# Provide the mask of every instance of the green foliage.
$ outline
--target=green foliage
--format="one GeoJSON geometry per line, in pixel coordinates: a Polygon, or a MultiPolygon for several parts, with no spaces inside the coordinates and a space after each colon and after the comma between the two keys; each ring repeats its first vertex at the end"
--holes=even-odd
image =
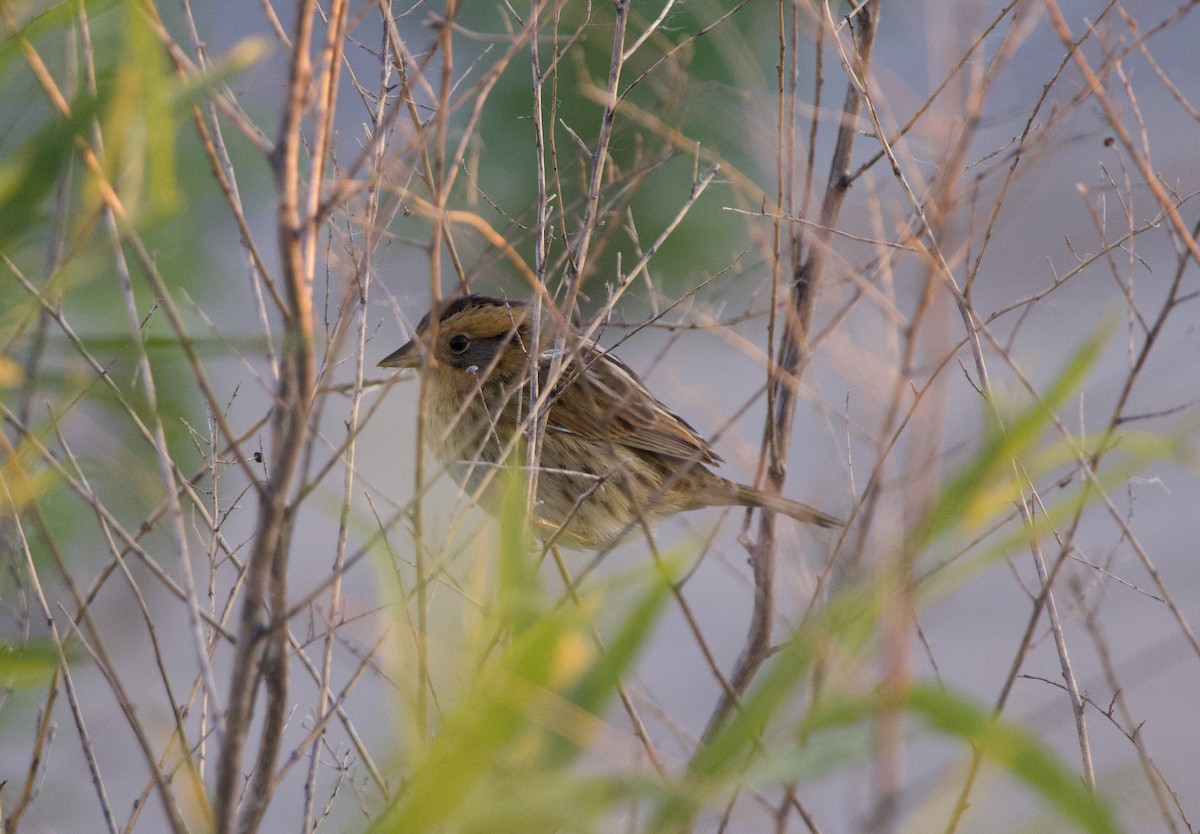
{"type": "MultiPolygon", "coordinates": [[[[179,130],[191,121],[191,110],[266,52],[262,39],[248,38],[212,61],[208,71],[180,78],[166,56],[147,7],[95,0],[86,3],[58,3],[32,16],[0,44],[0,85],[20,87],[31,101],[22,108],[0,103],[0,122],[8,121],[0,142],[0,252],[10,263],[0,264],[0,271],[19,270],[25,281],[0,281],[0,331],[15,356],[22,357],[21,335],[34,332],[45,309],[59,310],[76,335],[69,337],[56,325],[47,326],[46,358],[30,385],[51,402],[33,413],[35,432],[50,439],[57,427],[70,441],[75,409],[97,422],[77,456],[87,475],[102,492],[116,478],[122,486],[109,504],[117,512],[150,507],[161,501],[163,486],[145,433],[135,425],[161,420],[173,459],[189,470],[202,464],[187,425],[205,430],[203,409],[174,331],[167,323],[136,259],[124,250],[141,331],[131,335],[114,265],[116,250],[128,246],[124,236],[136,231],[185,316],[191,300],[203,300],[220,290],[211,279],[202,200],[220,198],[196,137],[179,130]],[[156,382],[157,414],[151,412],[136,362],[144,345],[156,382]],[[115,193],[116,224],[123,241],[114,244],[101,220],[115,193]],[[86,48],[77,31],[82,11],[89,15],[86,48]],[[104,369],[116,387],[101,380],[83,352],[104,369]],[[125,450],[119,455],[92,454],[102,446],[125,450]],[[45,82],[30,68],[41,62],[48,68],[45,82]],[[66,115],[53,96],[65,96],[66,115]]],[[[56,529],[68,541],[90,521],[76,511],[74,520],[56,529]]],[[[206,357],[216,353],[201,333],[206,357]]]]}
{"type": "MultiPolygon", "coordinates": [[[[484,660],[465,687],[461,703],[443,717],[429,747],[412,761],[401,795],[376,821],[370,831],[598,831],[613,817],[642,820],[629,830],[662,833],[687,830],[701,814],[721,810],[732,795],[745,791],[771,792],[867,764],[874,755],[874,729],[881,721],[902,720],[908,744],[954,742],[964,760],[973,757],[1026,789],[1078,830],[1101,834],[1118,832],[1115,814],[1051,748],[1027,730],[997,714],[991,706],[927,680],[886,684],[819,672],[828,666],[869,668],[881,645],[888,608],[895,605],[893,580],[885,572],[848,585],[819,604],[778,649],[734,711],[680,770],[657,780],[628,769],[583,758],[605,725],[607,707],[650,635],[672,580],[647,569],[634,577],[642,589],[619,614],[603,649],[592,649],[585,636],[599,597],[611,595],[612,585],[553,605],[530,558],[524,506],[525,485],[515,469],[509,471],[497,548],[500,577],[493,624],[505,637],[500,652],[484,660]]],[[[1018,493],[1001,488],[1016,460],[1041,473],[1064,463],[1064,440],[1045,441],[1055,431],[1053,417],[1081,387],[1093,358],[1105,344],[1103,328],[1079,347],[1036,403],[1006,416],[1003,430],[996,424],[981,449],[947,484],[946,492],[908,547],[931,548],[954,531],[973,530],[1007,509],[995,496],[1001,491],[1011,503],[1018,493]]],[[[1122,478],[1179,446],[1169,441],[1123,435],[1117,442],[1129,460],[1120,468],[1122,478]]],[[[961,570],[916,583],[912,588],[917,608],[971,576],[961,570]]],[[[1032,533],[1024,528],[1005,540],[1006,554],[1023,546],[1032,533]]],[[[1060,499],[1064,507],[1090,500],[1085,484],[1060,499]]],[[[611,617],[615,609],[606,597],[603,607],[611,617]]]]}
{"type": "MultiPolygon", "coordinates": [[[[983,760],[1085,832],[1116,832],[1113,812],[1039,739],[981,702],[921,679],[883,687],[871,675],[899,587],[915,610],[952,591],[1100,496],[1086,478],[1058,492],[1030,528],[1017,524],[946,568],[918,578],[908,572],[956,548],[1054,473],[1099,450],[1097,437],[1062,437],[1053,419],[1078,393],[1104,345],[1107,329],[1100,328],[1076,350],[1036,401],[988,423],[978,450],[946,484],[934,507],[894,555],[898,574],[859,577],[823,600],[785,639],[728,718],[689,758],[653,775],[606,754],[602,742],[623,719],[614,706],[670,601],[677,578],[673,558],[558,596],[535,558],[520,468],[504,470],[499,536],[479,558],[497,578],[456,664],[457,679],[438,689],[429,735],[416,741],[398,763],[397,794],[369,825],[372,832],[555,832],[612,830],[679,832],[744,791],[771,793],[867,763],[878,722],[899,717],[914,744],[935,740],[983,760]],[[826,673],[837,666],[867,670],[860,678],[826,673]]],[[[151,294],[133,266],[139,332],[131,335],[115,285],[115,249],[100,225],[110,185],[119,189],[121,234],[139,233],[176,301],[226,289],[210,278],[201,201],[218,193],[195,139],[182,130],[193,108],[262,56],[266,42],[250,38],[186,81],[177,77],[148,18],[137,4],[94,0],[54,4],[0,42],[0,90],[22,87],[33,103],[21,114],[0,106],[9,123],[0,139],[0,252],[29,277],[29,289],[10,280],[0,290],[4,345],[22,349],[46,309],[59,310],[81,331],[77,341],[48,326],[52,346],[69,357],[33,380],[41,399],[30,434],[41,440],[82,436],[87,444],[73,461],[118,518],[162,501],[157,459],[137,422],[162,421],[173,461],[190,477],[198,453],[183,421],[201,424],[194,379],[151,294]],[[27,49],[55,55],[52,41],[74,26],[82,4],[93,24],[96,89],[74,77],[63,114],[34,80],[27,49]],[[153,414],[135,361],[145,348],[159,395],[153,414]],[[77,354],[83,351],[105,368],[105,378],[77,354]]],[[[704,38],[691,37],[725,11],[719,3],[678,4],[664,27],[624,67],[622,107],[612,146],[591,270],[595,299],[633,249],[632,216],[640,248],[657,235],[688,197],[690,171],[705,167],[675,135],[720,153],[723,164],[749,172],[765,156],[741,144],[764,104],[771,105],[771,68],[744,47],[775,9],[751,5],[704,38]]],[[[577,229],[590,159],[574,138],[592,146],[602,116],[594,88],[604,84],[611,48],[612,6],[595,3],[585,26],[577,3],[563,6],[559,29],[565,35],[582,25],[579,42],[547,87],[542,111],[558,156],[552,261],[577,229]]],[[[462,176],[449,206],[486,193],[502,211],[478,210],[518,244],[534,198],[532,179],[512,176],[513,167],[532,163],[528,53],[513,58],[483,109],[476,143],[488,148],[477,180],[462,176]]],[[[674,298],[701,268],[714,273],[735,261],[747,238],[723,210],[748,196],[723,182],[700,202],[653,262],[655,288],[674,298]]],[[[107,558],[98,523],[43,465],[27,437],[0,469],[7,488],[3,514],[18,515],[36,501],[60,549],[77,558],[107,558]]],[[[1190,453],[1178,437],[1127,431],[1106,440],[1106,464],[1094,483],[1101,488],[1123,483],[1152,462],[1190,453]]],[[[62,662],[55,646],[37,641],[18,647],[0,643],[0,689],[43,686],[62,662]]],[[[457,23],[499,32],[502,7],[469,3],[457,23]]],[[[0,386],[6,395],[22,387],[21,364],[0,356],[0,386]]],[[[231,358],[227,342],[201,338],[202,356],[231,358]]],[[[464,65],[489,47],[475,44],[458,53],[464,65]]],[[[45,556],[45,542],[29,541],[35,564],[45,556]]],[[[469,106],[451,116],[451,133],[464,123],[469,106]]],[[[148,528],[143,544],[169,534],[148,528]]],[[[268,169],[262,158],[245,179],[268,169]]]]}
{"type": "Polygon", "coordinates": [[[668,595],[668,579],[653,573],[645,578],[645,591],[625,615],[608,650],[598,654],[589,640],[584,606],[554,605],[543,591],[528,549],[524,483],[515,466],[503,473],[506,483],[497,556],[501,564],[494,625],[505,636],[498,652],[482,660],[458,707],[445,715],[432,741],[413,763],[401,794],[370,828],[370,832],[479,831],[587,831],[608,810],[614,797],[629,789],[619,778],[572,774],[570,769],[603,726],[604,712],[648,637],[668,595]]]}
{"type": "Polygon", "coordinates": [[[52,4],[20,24],[15,31],[0,41],[0,73],[8,72],[11,62],[21,58],[26,43],[37,43],[45,36],[57,34],[74,23],[82,7],[91,15],[96,15],[115,5],[119,0],[86,0],[82,3],[71,0],[64,1],[52,4]]]}
{"type": "MultiPolygon", "coordinates": [[[[753,48],[766,22],[751,3],[700,38],[694,36],[730,11],[725,4],[706,2],[675,5],[664,23],[624,64],[621,75],[621,108],[607,156],[605,195],[587,277],[585,307],[605,301],[605,286],[630,267],[630,253],[654,241],[688,198],[695,169],[704,170],[716,160],[696,159],[699,149],[718,152],[725,172],[688,214],[688,220],[670,235],[652,262],[654,283],[664,295],[677,294],[735,262],[748,245],[745,227],[724,206],[761,209],[760,194],[749,195],[727,183],[727,172],[735,168],[752,180],[759,174],[760,152],[747,141],[746,126],[773,116],[773,66],[766,76],[753,48]]],[[[557,75],[546,78],[542,107],[554,236],[550,245],[550,263],[556,263],[581,221],[591,159],[603,117],[602,94],[608,78],[614,23],[613,4],[567,4],[555,13],[559,49],[570,40],[571,48],[556,66],[557,75]]],[[[513,168],[532,170],[534,134],[528,51],[522,51],[506,68],[484,105],[478,136],[482,165],[470,178],[459,177],[462,199],[477,203],[476,186],[505,213],[481,204],[476,208],[530,259],[527,229],[537,194],[533,176],[513,176],[513,168]],[[527,226],[516,228],[510,217],[527,226]]],[[[480,31],[502,31],[511,25],[503,6],[470,3],[460,11],[463,26],[480,31]]],[[[633,6],[627,31],[628,47],[657,15],[659,8],[633,6]]],[[[514,293],[527,294],[526,282],[513,276],[510,285],[514,293]]],[[[545,63],[553,41],[546,35],[541,50],[545,63]]],[[[552,272],[547,280],[555,287],[562,273],[552,272]]],[[[638,287],[628,294],[631,302],[643,293],[638,287]]],[[[481,49],[469,42],[459,49],[481,49]]],[[[475,56],[458,53],[465,63],[475,56]]],[[[467,109],[454,116],[464,122],[467,109]]]]}
{"type": "Polygon", "coordinates": [[[71,117],[50,120],[14,154],[0,165],[0,251],[10,251],[47,221],[41,207],[75,154],[77,144],[103,106],[102,101],[82,93],[73,101],[71,117]]]}
{"type": "Polygon", "coordinates": [[[51,678],[59,666],[59,656],[55,646],[50,640],[38,640],[18,646],[0,642],[0,689],[27,689],[44,686],[51,678]]]}
{"type": "MultiPolygon", "coordinates": [[[[128,243],[136,233],[173,289],[196,299],[213,290],[202,271],[204,239],[194,217],[179,212],[202,196],[195,173],[207,170],[195,138],[180,142],[180,127],[190,121],[191,109],[263,53],[261,42],[250,40],[213,62],[211,71],[181,80],[169,61],[144,4],[106,0],[6,4],[0,55],[0,268],[0,384],[6,406],[29,424],[23,436],[10,421],[5,426],[17,447],[0,461],[5,544],[16,543],[13,517],[39,520],[22,524],[30,561],[16,554],[0,583],[6,618],[30,602],[31,570],[52,594],[58,566],[47,557],[52,547],[72,569],[112,557],[96,514],[43,462],[50,453],[120,522],[146,519],[165,491],[152,443],[138,424],[162,420],[172,456],[184,468],[199,458],[183,418],[205,430],[192,376],[184,371],[177,334],[160,323],[155,300],[128,243]],[[141,333],[131,334],[115,265],[119,256],[127,260],[141,333]],[[155,379],[158,411],[152,413],[137,363],[141,334],[155,379]],[[117,240],[102,220],[112,207],[117,240]],[[80,32],[86,15],[87,39],[80,32]]],[[[19,646],[0,645],[0,689],[41,686],[62,662],[52,642],[39,640],[19,646]]],[[[164,534],[150,527],[140,532],[141,544],[153,550],[164,534]]]]}
{"type": "Polygon", "coordinates": [[[964,696],[930,684],[917,684],[906,693],[904,706],[914,715],[923,720],[930,729],[962,740],[985,759],[1004,769],[1062,813],[1082,830],[1099,834],[1114,834],[1118,830],[1112,810],[1084,784],[1079,777],[1029,731],[999,720],[991,710],[964,696]]]}
{"type": "Polygon", "coordinates": [[[931,599],[949,592],[1003,558],[1052,533],[1058,526],[1100,499],[1102,493],[1127,482],[1148,466],[1159,461],[1186,460],[1193,456],[1190,445],[1194,430],[1155,434],[1129,429],[1101,438],[1064,434],[1058,415],[1073,397],[1077,396],[1103,349],[1112,327],[1103,322],[1066,360],[1058,374],[1027,407],[1004,414],[1000,419],[989,410],[982,443],[974,456],[947,480],[935,505],[913,531],[906,546],[907,557],[930,566],[943,558],[946,547],[956,552],[963,542],[1022,502],[1028,502],[1030,487],[1076,471],[1073,488],[1039,494],[1040,502],[1030,506],[1029,523],[1012,524],[986,546],[951,564],[941,564],[929,577],[925,591],[931,599]],[[1090,460],[1103,451],[1106,465],[1093,477],[1077,472],[1081,459],[1090,460]]]}
{"type": "Polygon", "coordinates": [[[964,522],[973,526],[995,515],[1000,508],[1008,505],[1020,495],[1013,485],[1013,460],[1027,458],[1049,425],[1052,418],[1078,388],[1096,360],[1110,328],[1102,325],[1069,358],[1059,376],[1030,408],[1016,415],[1004,425],[1000,425],[989,410],[986,438],[975,458],[948,482],[938,502],[914,537],[913,547],[923,547],[958,524],[964,522]]]}

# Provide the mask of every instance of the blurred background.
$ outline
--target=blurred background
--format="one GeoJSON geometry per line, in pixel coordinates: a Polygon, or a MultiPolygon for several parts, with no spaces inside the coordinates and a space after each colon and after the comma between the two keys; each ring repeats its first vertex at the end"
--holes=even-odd
{"type": "MultiPolygon", "coordinates": [[[[773,642],[811,647],[801,670],[719,777],[699,782],[700,743],[751,628],[762,528],[742,510],[685,513],[606,555],[561,553],[583,596],[574,663],[590,668],[630,619],[663,559],[679,573],[589,729],[565,733],[555,711],[533,702],[522,720],[579,745],[561,784],[528,764],[520,744],[488,761],[523,788],[446,797],[431,830],[678,830],[663,797],[685,797],[699,831],[929,831],[1194,830],[1199,816],[1194,706],[1199,674],[1195,427],[1200,394],[1195,194],[1200,186],[1195,3],[882,2],[870,58],[852,64],[870,103],[846,115],[847,61],[869,36],[848,4],[664,2],[595,5],[572,0],[517,8],[505,3],[318,6],[4,3],[0,8],[0,252],[3,256],[4,560],[0,580],[0,812],[17,831],[209,830],[223,707],[262,678],[236,680],[233,645],[260,513],[258,490],[272,479],[281,359],[291,350],[277,209],[287,175],[275,155],[302,15],[316,22],[297,182],[308,227],[315,385],[289,506],[287,557],[288,706],[261,830],[390,830],[462,712],[470,711],[509,634],[497,522],[464,497],[419,443],[421,382],[374,366],[410,336],[434,299],[470,290],[527,299],[532,275],[561,303],[589,238],[573,315],[715,445],[734,480],[762,483],[770,425],[768,357],[779,357],[797,266],[823,255],[785,465],[784,494],[852,521],[842,532],[775,522],[773,642]],[[998,711],[1012,736],[977,736],[962,714],[897,708],[886,695],[922,686],[959,695],[980,717],[998,711]],[[836,149],[850,149],[845,179],[829,175],[836,149]],[[1089,782],[1112,816],[1090,817],[1089,782]],[[605,110],[615,63],[618,103],[605,110]]],[[[549,615],[571,606],[550,558],[528,578],[549,615]]],[[[258,699],[243,771],[249,777],[266,707],[258,699]]],[[[790,653],[748,683],[766,693],[790,653]]]]}

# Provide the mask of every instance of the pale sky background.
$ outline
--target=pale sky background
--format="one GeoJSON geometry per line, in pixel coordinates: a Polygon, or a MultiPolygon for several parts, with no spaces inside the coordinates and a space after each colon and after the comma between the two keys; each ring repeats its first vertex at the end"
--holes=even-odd
{"type": "MultiPolygon", "coordinates": [[[[1200,667],[1131,549],[1101,509],[1092,508],[1076,542],[1084,558],[1108,565],[1109,577],[1075,564],[1066,571],[1058,599],[1080,687],[1104,707],[1112,696],[1074,605],[1071,583],[1086,585],[1089,600],[1104,594],[1100,624],[1148,750],[1192,820],[1200,819],[1200,723],[1194,719],[1200,667]]],[[[1084,192],[1095,194],[1125,175],[1094,101],[1065,116],[1028,160],[1006,203],[974,291],[977,309],[985,315],[1048,285],[1099,244],[1084,192]]],[[[797,411],[786,494],[836,514],[847,514],[869,475],[871,449],[895,359],[879,316],[866,307],[852,315],[818,354],[804,380],[814,393],[797,411]]],[[[1028,553],[1018,551],[917,614],[940,679],[991,704],[1025,628],[1035,578],[1028,553]]],[[[1031,379],[1045,385],[1092,329],[1107,319],[1114,327],[1104,355],[1062,417],[1073,430],[1102,426],[1128,369],[1129,324],[1121,289],[1103,262],[1043,300],[1021,321],[1014,356],[1031,379]]],[[[762,366],[713,333],[646,330],[635,335],[617,352],[665,401],[705,434],[715,433],[762,386],[762,366]]],[[[921,103],[961,53],[963,38],[996,13],[1000,3],[886,3],[873,65],[894,125],[921,103]]],[[[1195,468],[1165,461],[1152,464],[1114,495],[1192,627],[1200,617],[1200,579],[1196,552],[1200,487],[1195,468]]],[[[731,670],[742,643],[753,593],[743,547],[737,541],[743,513],[696,512],[661,526],[661,545],[699,540],[720,524],[715,542],[684,591],[725,671],[731,670]]],[[[655,702],[687,734],[699,734],[720,693],[677,607],[671,606],[639,664],[634,689],[655,702]]],[[[363,406],[389,398],[359,437],[356,511],[369,514],[365,492],[404,502],[412,489],[416,382],[368,391],[363,406]]],[[[1003,74],[987,105],[966,180],[1005,157],[1040,91],[1063,57],[1063,48],[1043,19],[1003,74]]],[[[1183,196],[1200,188],[1199,127],[1136,55],[1127,66],[1150,135],[1153,163],[1163,182],[1183,196]]],[[[1004,714],[1028,727],[1077,768],[1079,758],[1070,706],[1061,690],[1058,658],[1043,619],[1030,656],[1019,679],[1004,714]]],[[[1153,412],[1200,401],[1200,338],[1194,326],[1197,298],[1175,312],[1136,387],[1130,414],[1153,412]]],[[[427,308],[428,263],[413,248],[395,245],[376,261],[366,358],[375,362],[407,338],[389,296],[415,321],[427,308]]],[[[1093,709],[1087,716],[1098,779],[1132,833],[1163,832],[1129,742],[1093,709]]],[[[64,712],[32,831],[97,831],[79,746],[64,712]],[[47,799],[72,796],[57,808],[47,799]]],[[[224,333],[257,336],[236,235],[223,215],[202,227],[215,285],[231,287],[211,303],[224,333]]],[[[780,636],[803,606],[834,538],[781,521],[780,636]]],[[[826,834],[861,831],[872,794],[865,769],[845,768],[798,791],[826,834]]],[[[332,561],[340,474],[302,517],[292,561],[292,592],[297,598],[325,577],[332,561]]],[[[955,472],[976,446],[984,421],[981,399],[956,367],[943,376],[942,474],[955,472]]],[[[123,813],[146,779],[125,724],[102,715],[114,707],[93,665],[78,669],[78,684],[98,694],[93,739],[110,757],[127,748],[132,767],[106,769],[115,806],[123,813]]],[[[1138,237],[1134,264],[1117,252],[1146,316],[1154,315],[1174,272],[1177,255],[1164,231],[1138,237]]],[[[131,636],[120,663],[134,681],[145,675],[147,710],[161,697],[139,620],[122,588],[113,585],[94,613],[131,636]]],[[[978,792],[964,832],[1009,832],[1041,809],[1026,791],[1001,780],[978,792]]],[[[1200,18],[1194,14],[1149,42],[1156,60],[1191,102],[1200,102],[1200,75],[1195,70],[1200,18]]],[[[386,762],[396,727],[391,689],[379,674],[357,686],[348,705],[379,759],[386,762]]],[[[740,151],[773,170],[775,101],[770,88],[744,92],[744,110],[732,115],[729,132],[745,136],[740,151]]],[[[215,3],[195,11],[209,49],[217,55],[247,33],[267,31],[257,4],[215,3]]],[[[764,402],[760,397],[715,444],[727,461],[721,473],[745,482],[754,475],[764,402]]],[[[883,558],[912,519],[904,517],[906,439],[900,446],[865,557],[883,558]]],[[[951,763],[965,764],[963,749],[920,736],[907,753],[905,781],[922,798],[951,763]]],[[[269,135],[274,132],[281,82],[278,50],[265,64],[232,85],[269,135]]],[[[873,253],[866,246],[840,242],[818,304],[817,325],[822,327],[851,295],[850,271],[864,268],[873,253]]],[[[917,171],[932,173],[959,110],[948,93],[905,148],[917,171]]],[[[739,282],[725,279],[703,297],[728,315],[763,306],[767,273],[760,265],[739,282]]],[[[173,599],[150,599],[182,679],[194,675],[183,610],[173,599]]],[[[273,244],[270,183],[261,164],[246,171],[250,216],[256,231],[273,244]]],[[[346,576],[351,611],[371,612],[379,603],[380,567],[364,560],[346,576]]],[[[870,236],[873,221],[865,179],[850,191],[840,226],[870,236]]],[[[291,779],[274,802],[265,830],[296,830],[300,779],[291,779]]],[[[892,238],[904,207],[883,163],[874,180],[892,238]]],[[[459,493],[443,480],[425,506],[433,530],[448,524],[459,493]]],[[[896,266],[895,291],[902,309],[912,310],[919,263],[911,256],[896,266]]],[[[771,814],[746,801],[730,831],[771,831],[771,814]]],[[[309,725],[312,688],[294,676],[294,739],[309,725]]],[[[0,740],[0,774],[25,766],[26,739],[0,740]]],[[[962,338],[962,324],[950,304],[937,304],[934,324],[951,343],[962,338]]],[[[1125,8],[1147,28],[1168,15],[1171,4],[1133,1],[1125,8]]],[[[242,386],[233,419],[261,413],[266,399],[252,383],[242,386]]],[[[351,802],[341,801],[323,831],[357,830],[362,822],[351,802]]],[[[1077,32],[1105,6],[1100,2],[1066,2],[1063,9],[1077,32]]],[[[1197,419],[1196,405],[1136,426],[1159,432],[1197,419]]],[[[247,376],[236,362],[213,362],[216,384],[227,391],[247,376]]],[[[729,214],[728,257],[753,246],[742,221],[729,214]]],[[[493,179],[529,161],[491,156],[485,148],[479,164],[493,179]]],[[[612,554],[604,569],[616,571],[646,558],[635,542],[612,554]]],[[[254,515],[249,505],[231,516],[226,532],[235,542],[246,538],[254,515]]],[[[360,647],[372,644],[379,622],[371,615],[345,630],[360,647]]],[[[1016,399],[1017,386],[997,356],[988,355],[995,386],[1016,399]]],[[[827,52],[826,106],[841,106],[841,77],[827,52]]],[[[1064,106],[1081,82],[1069,69],[1045,108],[1064,106]]],[[[683,753],[666,721],[654,718],[651,729],[670,756],[683,753]]],[[[344,149],[360,135],[361,116],[345,98],[344,149]]],[[[1133,214],[1138,225],[1157,214],[1144,188],[1136,187],[1133,214]]],[[[1126,223],[1111,188],[1106,202],[1114,238],[1126,223]]],[[[739,336],[763,345],[762,319],[737,326],[739,336]]],[[[420,9],[402,23],[416,44],[427,13],[420,9]]],[[[925,647],[913,646],[919,676],[934,674],[925,647]]],[[[340,440],[344,414],[329,412],[322,428],[340,440]]],[[[709,277],[730,263],[694,263],[694,276],[709,277]]],[[[492,522],[476,510],[466,525],[490,534],[492,522]]],[[[989,211],[999,176],[992,174],[979,202],[989,211]]],[[[876,149],[870,136],[859,136],[856,163],[876,149]]],[[[422,235],[415,220],[392,227],[399,237],[422,235]]],[[[1019,319],[1014,312],[994,326],[1007,339],[1019,319]]],[[[1192,263],[1182,292],[1195,293],[1200,273],[1192,263]]],[[[713,207],[728,206],[727,192],[713,189],[713,207]]],[[[338,671],[350,675],[357,660],[346,654],[338,671]]],[[[829,143],[824,144],[817,169],[827,171],[829,143]]],[[[1195,204],[1181,209],[1188,224],[1196,222],[1195,204]]],[[[587,564],[587,554],[568,554],[573,567],[587,564]]],[[[618,707],[611,720],[623,729],[628,721],[618,707]]]]}

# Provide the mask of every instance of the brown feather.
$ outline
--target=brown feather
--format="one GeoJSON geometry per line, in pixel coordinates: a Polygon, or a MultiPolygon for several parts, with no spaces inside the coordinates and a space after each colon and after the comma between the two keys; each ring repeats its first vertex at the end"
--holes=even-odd
{"type": "Polygon", "coordinates": [[[421,322],[411,342],[382,360],[382,367],[423,368],[429,383],[428,416],[436,431],[427,434],[448,471],[491,512],[498,508],[491,476],[505,462],[507,450],[515,448],[515,461],[524,460],[523,437],[528,414],[526,377],[531,351],[537,356],[541,390],[550,385],[546,431],[541,449],[535,524],[577,547],[599,547],[616,542],[640,524],[684,510],[742,504],[769,508],[819,526],[841,525],[839,520],[812,507],[721,478],[704,465],[721,463],[720,457],[694,428],[663,405],[624,363],[570,328],[566,333],[566,359],[552,385],[549,376],[560,331],[554,323],[543,325],[539,345],[533,346],[527,305],[483,296],[464,296],[445,303],[421,322]]]}
{"type": "Polygon", "coordinates": [[[548,424],[588,439],[609,441],[634,449],[664,455],[684,461],[688,460],[717,464],[722,460],[692,426],[669,410],[652,395],[632,370],[619,360],[590,342],[577,360],[572,361],[564,373],[551,407],[548,424]]]}

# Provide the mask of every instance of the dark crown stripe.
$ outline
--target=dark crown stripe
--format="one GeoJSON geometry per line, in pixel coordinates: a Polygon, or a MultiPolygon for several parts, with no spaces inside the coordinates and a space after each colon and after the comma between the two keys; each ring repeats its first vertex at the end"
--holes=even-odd
{"type": "Polygon", "coordinates": [[[522,306],[522,302],[515,302],[492,297],[472,294],[456,298],[448,303],[442,310],[439,320],[443,322],[469,308],[490,306],[499,307],[511,306],[516,307],[522,306]]]}

